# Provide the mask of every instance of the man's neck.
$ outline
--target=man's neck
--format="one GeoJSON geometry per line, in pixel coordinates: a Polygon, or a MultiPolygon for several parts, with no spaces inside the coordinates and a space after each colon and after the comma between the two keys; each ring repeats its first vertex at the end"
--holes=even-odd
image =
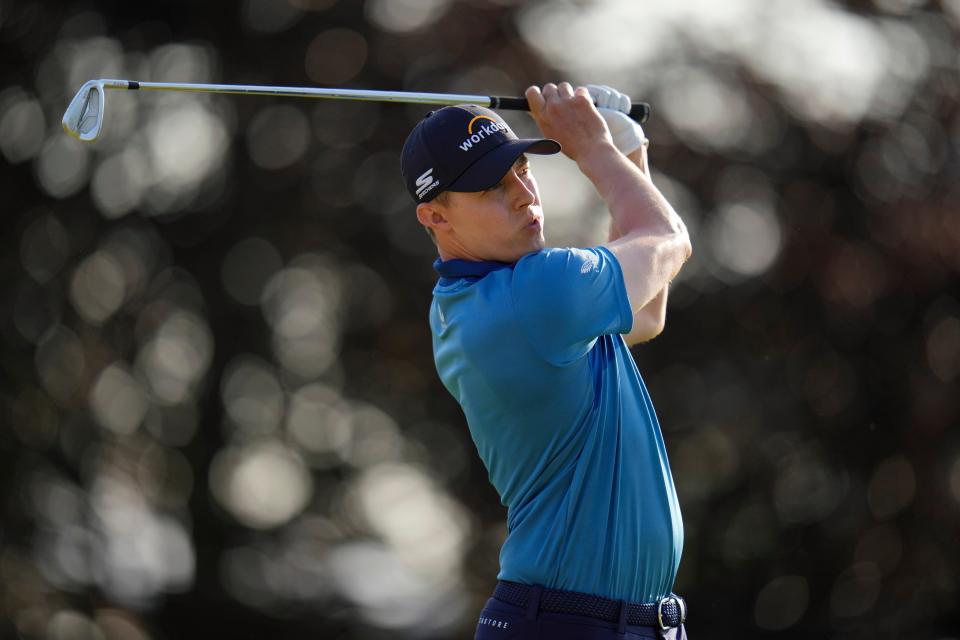
{"type": "Polygon", "coordinates": [[[446,261],[456,259],[470,261],[482,261],[486,259],[473,254],[461,246],[446,246],[446,243],[438,243],[438,253],[441,260],[446,261]]]}

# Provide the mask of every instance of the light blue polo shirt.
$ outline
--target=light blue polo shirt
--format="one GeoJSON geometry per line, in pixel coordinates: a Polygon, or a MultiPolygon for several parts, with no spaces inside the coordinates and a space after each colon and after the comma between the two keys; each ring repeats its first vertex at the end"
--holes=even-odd
{"type": "Polygon", "coordinates": [[[463,408],[474,443],[508,512],[508,534],[501,551],[499,579],[594,594],[634,602],[654,602],[671,592],[680,560],[683,538],[681,515],[659,425],[649,395],[622,336],[633,324],[620,264],[605,247],[589,249],[548,249],[526,255],[514,264],[452,260],[434,264],[441,277],[435,288],[430,317],[436,366],[443,383],[463,408]]]}

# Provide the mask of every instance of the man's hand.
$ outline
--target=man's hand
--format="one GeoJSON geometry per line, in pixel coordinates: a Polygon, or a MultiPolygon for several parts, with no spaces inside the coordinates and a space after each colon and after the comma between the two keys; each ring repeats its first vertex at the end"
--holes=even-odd
{"type": "Polygon", "coordinates": [[[563,82],[558,85],[550,83],[543,86],[542,90],[535,86],[529,87],[525,92],[532,116],[545,137],[553,138],[561,144],[563,152],[574,161],[580,162],[599,148],[613,148],[613,141],[607,126],[594,105],[589,92],[586,87],[577,87],[576,91],[569,83],[563,82]]]}
{"type": "Polygon", "coordinates": [[[649,143],[640,124],[628,116],[631,106],[630,97],[606,85],[587,85],[587,90],[594,101],[610,132],[615,146],[623,155],[629,155],[649,143]]]}

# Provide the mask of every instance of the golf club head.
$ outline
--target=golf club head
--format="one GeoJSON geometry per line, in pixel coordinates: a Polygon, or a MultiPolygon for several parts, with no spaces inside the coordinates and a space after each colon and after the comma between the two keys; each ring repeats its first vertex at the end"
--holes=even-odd
{"type": "Polygon", "coordinates": [[[70,135],[86,143],[95,140],[99,135],[102,128],[105,99],[104,82],[99,80],[90,80],[84,84],[71,101],[64,114],[62,121],[63,128],[70,135]]]}

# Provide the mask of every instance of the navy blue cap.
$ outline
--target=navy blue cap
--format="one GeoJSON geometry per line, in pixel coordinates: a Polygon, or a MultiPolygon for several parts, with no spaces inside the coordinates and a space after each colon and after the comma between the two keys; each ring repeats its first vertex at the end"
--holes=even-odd
{"type": "Polygon", "coordinates": [[[561,151],[559,142],[548,139],[519,139],[504,121],[493,111],[476,105],[456,105],[430,112],[412,130],[403,147],[401,158],[401,169],[407,189],[417,203],[430,201],[443,191],[477,192],[490,188],[499,182],[521,154],[528,153],[547,155],[561,151]]]}

